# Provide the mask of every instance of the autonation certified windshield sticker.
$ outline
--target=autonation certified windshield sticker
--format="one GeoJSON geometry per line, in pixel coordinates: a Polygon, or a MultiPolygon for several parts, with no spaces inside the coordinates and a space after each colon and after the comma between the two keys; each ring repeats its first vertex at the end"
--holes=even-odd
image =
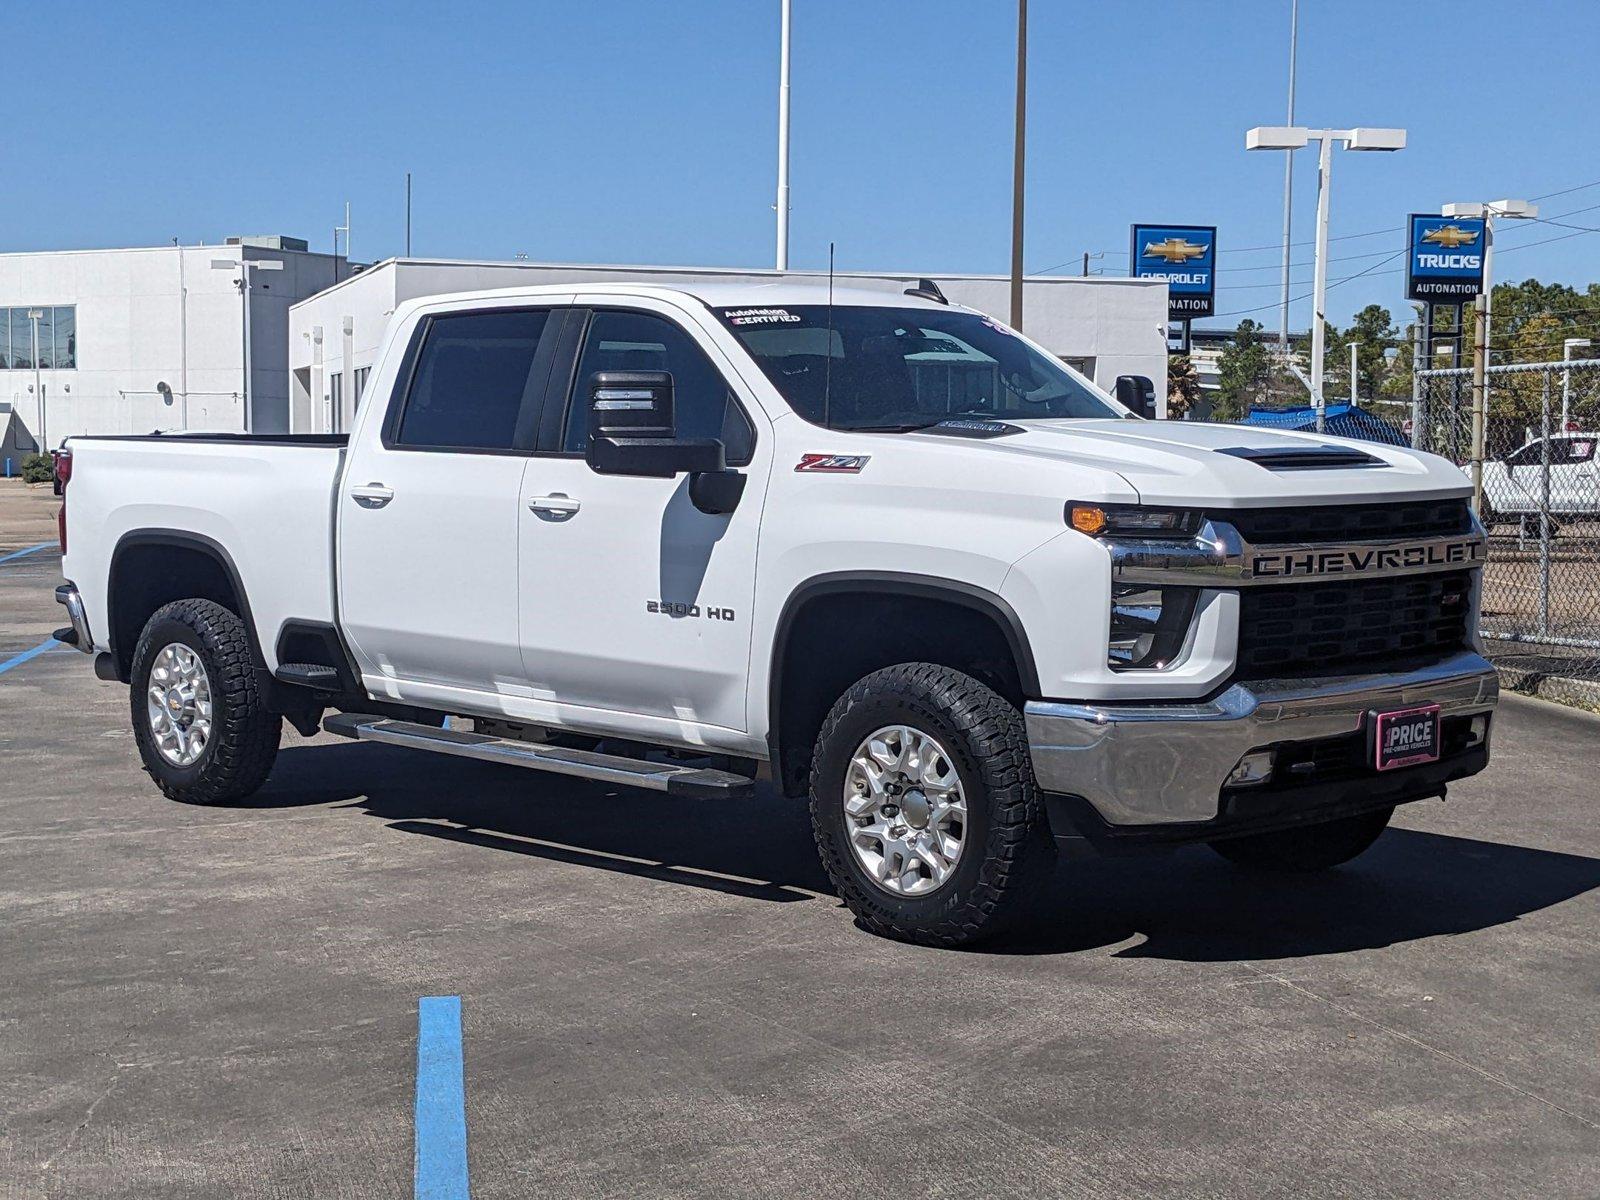
{"type": "Polygon", "coordinates": [[[801,323],[802,317],[780,308],[748,308],[742,309],[724,310],[724,317],[731,325],[742,326],[781,323],[801,323]]]}

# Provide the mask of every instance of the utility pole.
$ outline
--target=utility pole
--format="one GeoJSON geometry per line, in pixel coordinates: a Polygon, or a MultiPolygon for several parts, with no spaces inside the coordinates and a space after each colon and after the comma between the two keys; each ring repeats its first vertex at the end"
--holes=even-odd
{"type": "Polygon", "coordinates": [[[780,62],[778,136],[777,229],[775,268],[780,271],[788,270],[790,189],[789,172],[790,86],[791,0],[781,0],[780,62]]]}
{"type": "Polygon", "coordinates": [[[407,170],[405,189],[405,254],[408,259],[411,255],[412,183],[412,173],[407,170]]]}
{"type": "MultiPolygon", "coordinates": [[[[1282,360],[1287,363],[1289,348],[1290,262],[1291,258],[1291,226],[1294,156],[1292,151],[1285,151],[1282,240],[1281,289],[1279,331],[1279,352],[1282,360]]],[[[1297,30],[1298,20],[1298,0],[1291,0],[1291,30],[1288,71],[1287,126],[1293,126],[1295,121],[1297,30]]]]}
{"type": "Polygon", "coordinates": [[[1023,324],[1023,270],[1025,147],[1027,28],[1027,0],[1018,0],[1017,36],[1016,93],[1011,267],[1010,288],[1010,324],[1019,331],[1023,324]]]}

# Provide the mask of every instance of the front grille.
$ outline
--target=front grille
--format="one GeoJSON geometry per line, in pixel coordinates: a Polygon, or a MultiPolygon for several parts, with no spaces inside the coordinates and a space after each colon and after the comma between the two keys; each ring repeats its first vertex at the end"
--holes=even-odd
{"type": "Polygon", "coordinates": [[[1207,515],[1235,526],[1247,542],[1257,545],[1277,543],[1330,543],[1370,540],[1395,540],[1464,534],[1472,528],[1466,500],[1444,500],[1375,505],[1348,505],[1229,510],[1216,511],[1207,515]]]}
{"type": "Polygon", "coordinates": [[[1236,678],[1249,680],[1360,673],[1367,670],[1414,666],[1438,661],[1467,646],[1471,580],[1469,572],[1449,572],[1392,579],[1323,581],[1241,589],[1240,640],[1236,678]]]}

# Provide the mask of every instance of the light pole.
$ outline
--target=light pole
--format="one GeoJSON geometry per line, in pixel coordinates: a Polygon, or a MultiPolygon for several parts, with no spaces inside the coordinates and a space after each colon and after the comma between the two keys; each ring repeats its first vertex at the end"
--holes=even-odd
{"type": "Polygon", "coordinates": [[[781,0],[780,56],[777,203],[777,239],[775,267],[780,271],[788,270],[789,209],[790,56],[791,32],[791,0],[781,0]]]}
{"type": "Polygon", "coordinates": [[[1023,323],[1023,261],[1026,84],[1027,36],[1027,0],[1018,0],[1015,104],[1013,214],[1010,290],[1010,324],[1020,331],[1023,323]]]}
{"type": "MultiPolygon", "coordinates": [[[[1568,432],[1570,420],[1570,384],[1571,380],[1570,369],[1564,369],[1563,374],[1561,432],[1568,432]]],[[[1570,363],[1572,359],[1572,351],[1576,349],[1585,349],[1591,346],[1591,340],[1584,338],[1566,338],[1563,344],[1563,363],[1570,363]]]]}
{"type": "Polygon", "coordinates": [[[1484,203],[1475,202],[1446,204],[1441,207],[1441,216],[1484,220],[1483,272],[1481,288],[1474,305],[1474,330],[1472,376],[1472,440],[1470,459],[1474,511],[1482,512],[1482,469],[1486,446],[1488,348],[1492,315],[1492,270],[1494,222],[1496,218],[1515,219],[1535,219],[1538,214],[1538,207],[1524,200],[1505,199],[1484,203]]]}
{"type": "Polygon", "coordinates": [[[281,271],[284,265],[281,260],[249,260],[244,258],[242,250],[240,259],[211,259],[211,269],[230,270],[238,268],[240,277],[234,281],[242,294],[243,348],[243,413],[244,433],[253,432],[252,388],[251,277],[256,270],[281,271]]]}
{"type": "Polygon", "coordinates": [[[1319,143],[1318,199],[1314,259],[1313,308],[1310,384],[1318,432],[1325,430],[1325,403],[1322,378],[1325,352],[1325,304],[1329,202],[1333,143],[1340,142],[1351,151],[1398,151],[1406,146],[1406,130],[1393,128],[1314,129],[1295,126],[1253,128],[1246,133],[1246,150],[1294,150],[1304,148],[1311,140],[1319,143]]]}
{"type": "Polygon", "coordinates": [[[39,323],[43,316],[43,310],[31,307],[26,313],[31,325],[32,356],[35,378],[34,389],[39,416],[41,453],[49,453],[46,404],[40,374],[41,367],[39,349],[39,323]]]}
{"type": "MultiPolygon", "coordinates": [[[[1293,151],[1285,151],[1284,185],[1279,346],[1280,360],[1288,362],[1288,330],[1290,295],[1291,223],[1293,180],[1293,151]]],[[[1288,67],[1287,126],[1293,126],[1295,117],[1296,71],[1298,15],[1298,0],[1291,0],[1291,31],[1288,67]]]]}

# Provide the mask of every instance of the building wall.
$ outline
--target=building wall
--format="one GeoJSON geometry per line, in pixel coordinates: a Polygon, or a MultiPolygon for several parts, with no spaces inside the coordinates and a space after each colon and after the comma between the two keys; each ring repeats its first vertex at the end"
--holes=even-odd
{"type": "Polygon", "coordinates": [[[289,397],[286,342],[289,306],[334,282],[334,259],[329,256],[237,246],[164,247],[0,255],[0,307],[37,305],[72,306],[76,309],[76,367],[58,370],[0,370],[0,402],[10,404],[34,439],[55,446],[71,434],[144,432],[181,429],[240,430],[246,426],[243,405],[243,303],[235,281],[239,270],[212,269],[212,260],[279,259],[286,265],[281,271],[257,273],[251,304],[255,427],[264,432],[287,430],[289,397]]]}
{"type": "MultiPolygon", "coordinates": [[[[419,297],[484,289],[550,284],[622,282],[688,286],[711,279],[728,282],[772,282],[780,273],[768,270],[632,267],[434,260],[387,260],[291,308],[288,340],[290,373],[295,381],[295,431],[326,432],[335,375],[339,375],[343,402],[334,429],[347,430],[354,413],[352,373],[371,367],[388,318],[398,303],[419,297]],[[343,326],[349,320],[348,363],[343,326]]],[[[1023,325],[1027,333],[1058,355],[1087,370],[1101,386],[1111,390],[1118,374],[1151,376],[1165,406],[1167,289],[1161,281],[1101,278],[1045,277],[1025,280],[1023,325]]],[[[1003,276],[940,276],[937,282],[951,300],[1006,318],[1009,308],[1009,281],[1003,276]]],[[[837,281],[898,294],[916,279],[914,275],[838,273],[837,281]]],[[[788,272],[783,277],[813,283],[826,281],[826,273],[788,272]]]]}

